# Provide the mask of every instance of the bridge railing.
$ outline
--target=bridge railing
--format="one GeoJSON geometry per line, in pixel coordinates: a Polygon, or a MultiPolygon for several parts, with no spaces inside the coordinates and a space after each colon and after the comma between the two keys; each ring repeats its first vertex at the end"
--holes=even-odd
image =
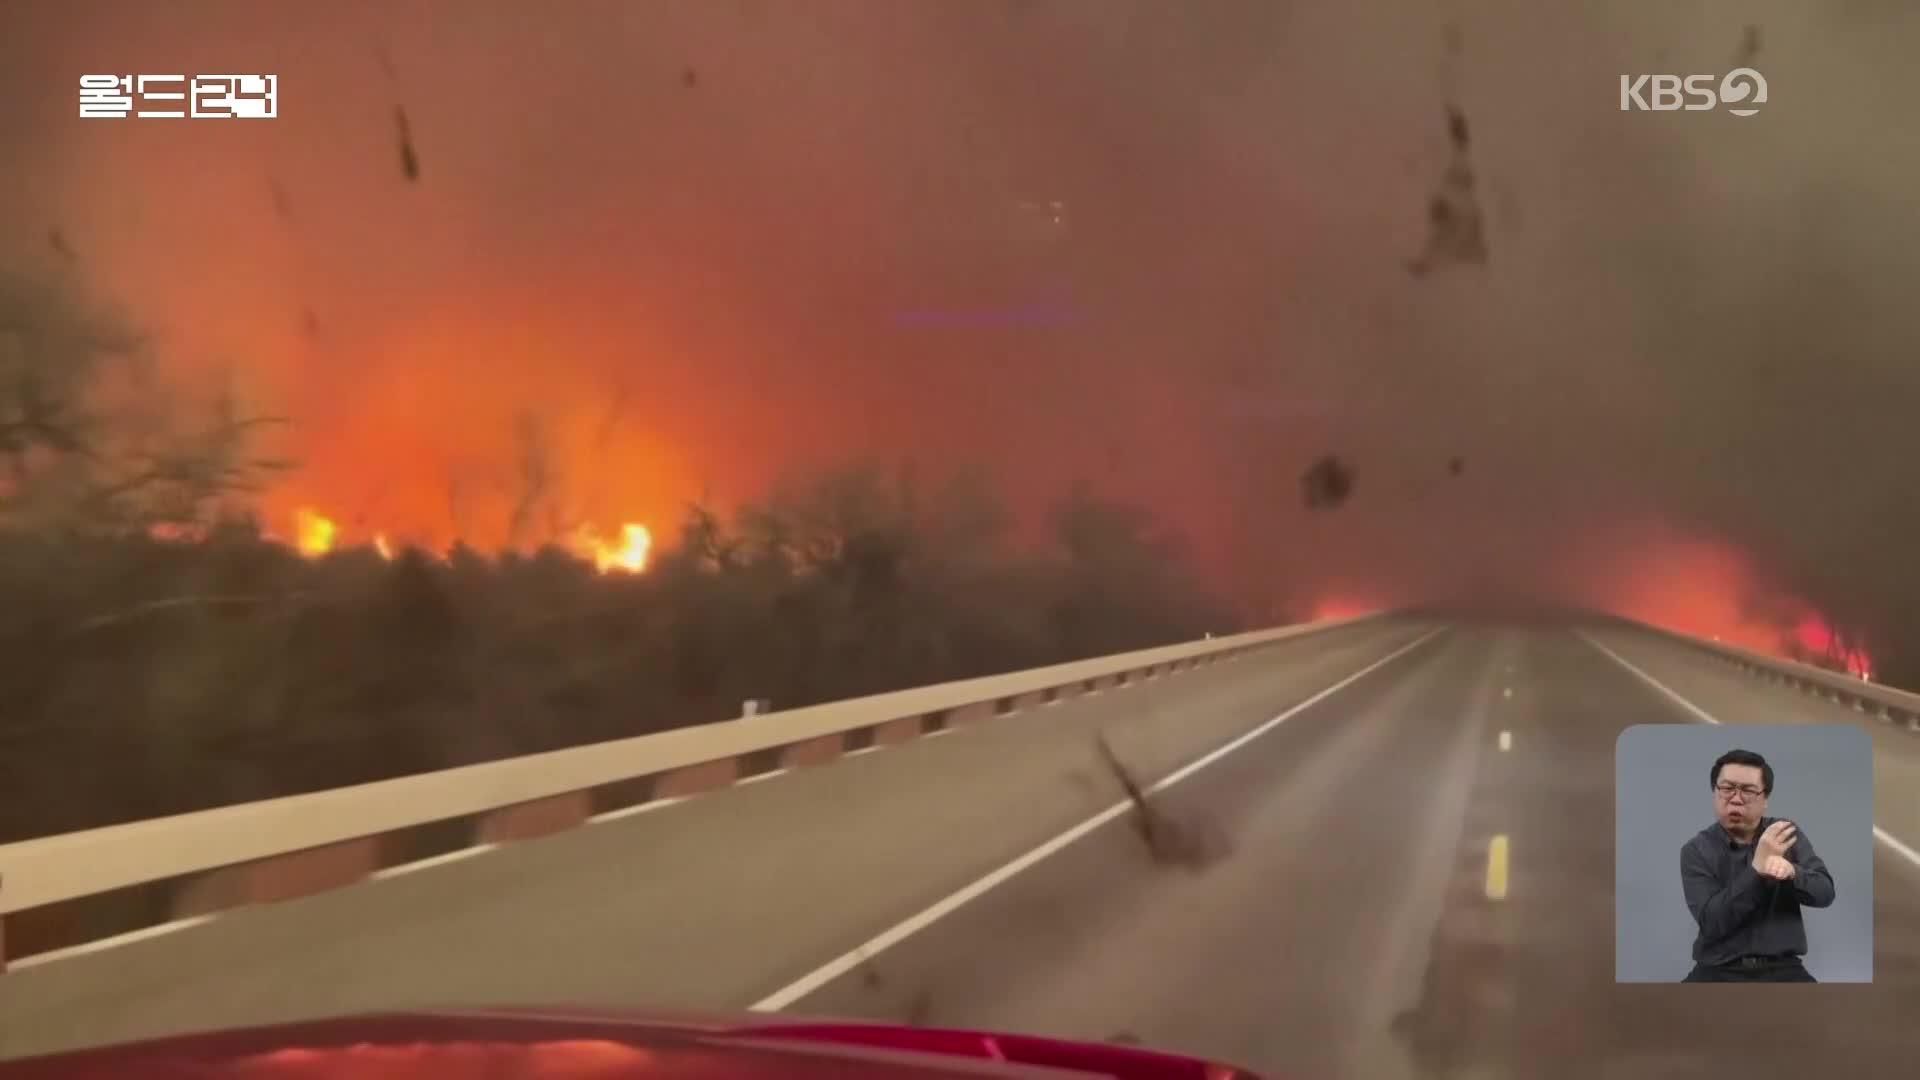
{"type": "Polygon", "coordinates": [[[1241,634],[745,717],[492,762],[0,845],[0,971],[11,957],[44,953],[117,933],[206,915],[245,904],[290,898],[352,883],[394,867],[565,830],[595,818],[727,785],[773,770],[823,763],[850,752],[904,742],[957,725],[1240,658],[1253,649],[1386,618],[1376,614],[1241,634]]]}
{"type": "Polygon", "coordinates": [[[1659,637],[1683,644],[1756,680],[1812,695],[1875,717],[1920,734],[1920,695],[1809,664],[1776,658],[1736,646],[1627,619],[1618,620],[1623,623],[1659,637]]]}

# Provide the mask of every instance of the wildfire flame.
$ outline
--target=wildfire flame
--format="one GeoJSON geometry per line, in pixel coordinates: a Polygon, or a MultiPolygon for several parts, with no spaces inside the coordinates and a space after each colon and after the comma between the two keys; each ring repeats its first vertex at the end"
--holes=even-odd
{"type": "Polygon", "coordinates": [[[604,539],[590,526],[584,526],[576,532],[572,546],[574,551],[582,557],[591,560],[600,573],[616,571],[637,573],[646,569],[652,544],[651,532],[642,524],[628,523],[623,526],[617,540],[604,539]]]}
{"type": "Polygon", "coordinates": [[[333,521],[308,508],[301,508],[296,515],[296,547],[304,556],[317,557],[324,555],[332,549],[337,533],[337,527],[333,521]]]}
{"type": "MultiPolygon", "coordinates": [[[[593,564],[599,573],[638,573],[647,569],[652,545],[652,534],[644,525],[629,522],[623,525],[616,536],[604,536],[591,526],[581,526],[563,545],[576,556],[593,564]]],[[[294,547],[306,558],[319,558],[334,550],[341,539],[336,522],[312,508],[301,508],[295,514],[294,547]]],[[[373,534],[369,542],[372,548],[382,559],[390,561],[395,557],[395,548],[386,533],[373,534]]]]}
{"type": "Polygon", "coordinates": [[[1794,629],[1793,638],[1801,650],[1810,657],[1822,658],[1831,666],[1840,667],[1849,674],[1869,682],[1873,677],[1872,660],[1866,651],[1858,645],[1846,641],[1837,631],[1818,615],[1808,614],[1794,629]]]}

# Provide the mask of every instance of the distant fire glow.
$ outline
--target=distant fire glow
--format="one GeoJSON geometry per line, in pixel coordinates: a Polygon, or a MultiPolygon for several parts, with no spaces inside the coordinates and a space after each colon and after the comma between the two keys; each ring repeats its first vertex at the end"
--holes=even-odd
{"type": "Polygon", "coordinates": [[[334,522],[311,509],[303,508],[296,513],[297,532],[296,547],[304,556],[317,557],[328,553],[333,547],[338,529],[334,522]]]}
{"type": "Polygon", "coordinates": [[[1322,598],[1314,603],[1308,621],[1326,621],[1353,618],[1370,614],[1382,610],[1382,605],[1365,601],[1355,597],[1332,596],[1322,598]]]}
{"type": "MultiPolygon", "coordinates": [[[[1692,533],[1655,521],[1642,520],[1591,531],[1556,551],[1556,561],[1509,596],[1608,613],[1778,658],[1814,664],[1870,681],[1877,669],[1866,643],[1841,632],[1827,613],[1771,582],[1749,553],[1724,540],[1692,533]]],[[[1386,580],[1351,580],[1329,585],[1308,609],[1312,620],[1343,618],[1451,597],[1386,580]]],[[[1489,603],[1489,598],[1466,589],[1465,603],[1489,603]]]]}
{"type": "Polygon", "coordinates": [[[1819,617],[1809,614],[1794,629],[1793,640],[1807,656],[1841,668],[1850,674],[1863,679],[1871,679],[1873,672],[1872,662],[1866,651],[1857,644],[1847,642],[1819,617]]]}
{"type": "Polygon", "coordinates": [[[1777,657],[1818,664],[1870,680],[1874,669],[1869,653],[1859,642],[1847,641],[1835,631],[1830,620],[1809,603],[1786,594],[1766,582],[1748,554],[1726,543],[1682,535],[1666,527],[1644,525],[1603,539],[1614,546],[1600,555],[1588,554],[1583,577],[1592,584],[1580,598],[1586,606],[1777,657]]]}
{"type": "Polygon", "coordinates": [[[617,539],[604,539],[589,527],[581,529],[575,536],[574,551],[582,557],[591,560],[600,573],[619,572],[637,573],[646,569],[652,544],[651,532],[643,525],[629,523],[624,525],[617,539]]]}
{"type": "MultiPolygon", "coordinates": [[[[628,522],[615,535],[607,536],[590,526],[581,527],[561,546],[577,557],[593,564],[598,573],[640,573],[648,568],[653,542],[650,530],[642,524],[628,522]]],[[[292,546],[306,558],[320,558],[335,550],[341,543],[339,527],[334,520],[311,508],[302,508],[295,513],[295,535],[292,546]]],[[[391,561],[395,556],[395,545],[383,531],[350,543],[367,545],[383,560],[391,561]]]]}

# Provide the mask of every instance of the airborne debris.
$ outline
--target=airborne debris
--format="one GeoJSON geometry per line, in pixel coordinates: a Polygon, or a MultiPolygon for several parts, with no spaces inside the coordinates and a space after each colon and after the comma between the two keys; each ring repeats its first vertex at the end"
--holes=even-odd
{"type": "Polygon", "coordinates": [[[1416,277],[1423,277],[1443,262],[1485,264],[1488,254],[1485,241],[1482,212],[1475,191],[1475,177],[1468,154],[1470,139],[1467,119],[1459,107],[1449,104],[1446,111],[1451,152],[1449,164],[1428,203],[1429,236],[1424,250],[1406,264],[1409,273],[1416,277]]]}
{"type": "Polygon", "coordinates": [[[417,183],[420,171],[418,159],[413,143],[409,122],[403,106],[396,106],[395,114],[402,170],[408,181],[417,183]]]}
{"type": "Polygon", "coordinates": [[[49,230],[49,244],[54,252],[69,260],[73,260],[77,258],[76,254],[68,243],[62,231],[56,227],[49,230]]]}
{"type": "Polygon", "coordinates": [[[682,85],[687,88],[692,88],[698,85],[698,74],[696,69],[689,66],[683,70],[681,77],[682,85]]]}
{"type": "Polygon", "coordinates": [[[1736,51],[1733,63],[1734,67],[1750,67],[1757,59],[1762,47],[1762,30],[1758,24],[1747,24],[1744,28],[1741,43],[1736,51]]]}
{"type": "Polygon", "coordinates": [[[1177,820],[1149,801],[1145,790],[1126,767],[1120,762],[1103,734],[1097,734],[1096,743],[1106,764],[1135,807],[1133,823],[1155,862],[1183,866],[1192,870],[1203,869],[1228,853],[1229,847],[1224,834],[1213,828],[1177,820]]]}
{"type": "Polygon", "coordinates": [[[1449,105],[1448,110],[1448,128],[1450,140],[1456,150],[1463,153],[1469,148],[1470,140],[1467,122],[1463,113],[1457,107],[1449,105]]]}
{"type": "Polygon", "coordinates": [[[304,335],[311,339],[319,338],[320,327],[316,313],[310,308],[303,308],[302,327],[304,335]]]}
{"type": "Polygon", "coordinates": [[[1461,475],[1464,470],[1464,462],[1462,458],[1457,455],[1449,459],[1448,467],[1451,474],[1455,476],[1461,475]]]}
{"type": "Polygon", "coordinates": [[[1303,500],[1309,509],[1332,509],[1341,505],[1353,494],[1354,478],[1351,468],[1334,455],[1326,455],[1316,460],[1301,477],[1303,500]]]}

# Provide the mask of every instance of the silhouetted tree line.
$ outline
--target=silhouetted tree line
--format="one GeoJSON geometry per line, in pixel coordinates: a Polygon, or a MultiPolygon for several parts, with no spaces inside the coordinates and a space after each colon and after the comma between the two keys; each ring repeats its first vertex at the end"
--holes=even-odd
{"type": "Polygon", "coordinates": [[[1204,600],[1177,548],[1141,510],[1077,496],[1055,508],[1049,541],[1024,551],[1009,541],[1006,515],[980,485],[957,481],[929,491],[873,468],[848,467],[790,486],[724,520],[708,507],[692,507],[680,534],[643,574],[604,574],[557,547],[491,558],[457,547],[444,560],[410,549],[389,562],[370,549],[349,549],[311,560],[263,537],[245,520],[227,520],[193,543],[142,536],[0,530],[0,842],[483,761],[735,717],[748,697],[790,707],[1165,643],[1230,629],[1228,616],[1204,600]]]}

